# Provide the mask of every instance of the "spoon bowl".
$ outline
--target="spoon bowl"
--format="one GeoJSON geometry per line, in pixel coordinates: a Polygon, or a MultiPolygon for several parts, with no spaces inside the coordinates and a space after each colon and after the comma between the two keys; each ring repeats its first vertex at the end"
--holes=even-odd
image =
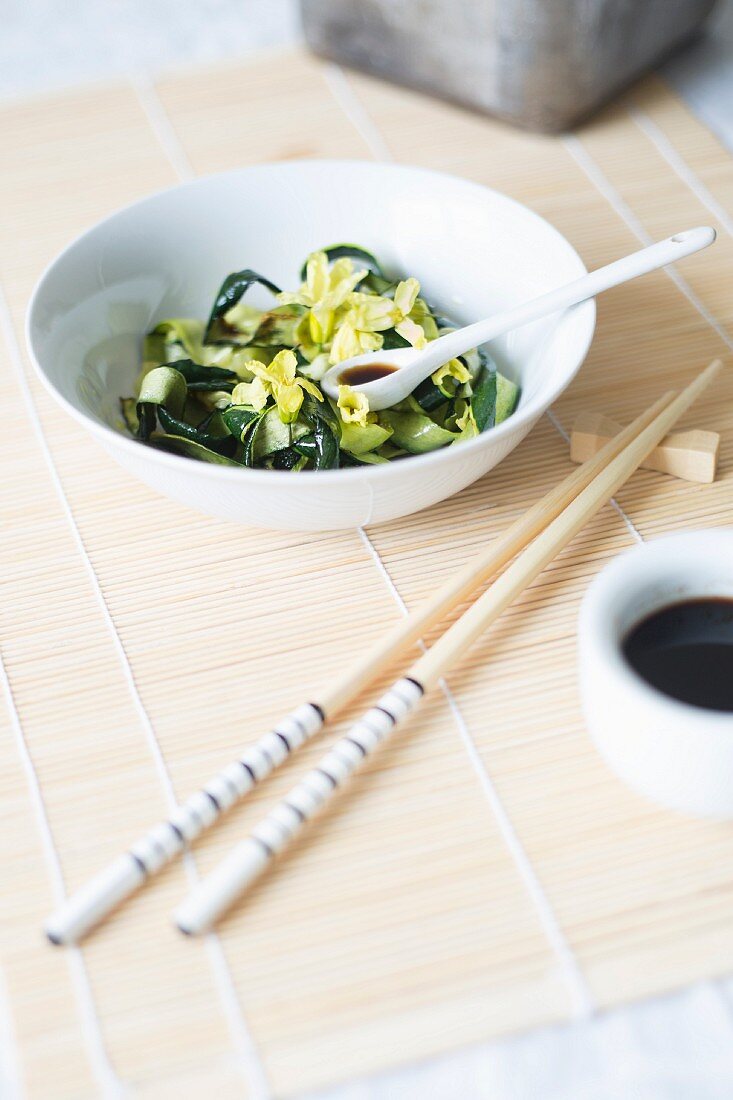
{"type": "Polygon", "coordinates": [[[415,372],[409,368],[423,363],[422,350],[410,347],[369,352],[353,357],[330,369],[321,381],[321,387],[332,399],[337,400],[340,385],[348,385],[353,389],[369,396],[370,409],[377,411],[387,408],[406,398],[427,374],[423,374],[414,382],[415,372]],[[360,368],[375,372],[374,380],[361,382],[351,376],[352,372],[356,373],[360,368]],[[376,376],[379,369],[383,369],[382,377],[376,376]]]}

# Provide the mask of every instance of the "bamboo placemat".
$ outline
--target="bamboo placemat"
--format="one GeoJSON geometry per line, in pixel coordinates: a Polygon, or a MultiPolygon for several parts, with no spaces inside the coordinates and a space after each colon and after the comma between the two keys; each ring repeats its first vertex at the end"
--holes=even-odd
{"type": "Polygon", "coordinates": [[[603,410],[622,421],[732,345],[733,163],[718,143],[656,78],[572,138],[534,137],[294,54],[270,54],[247,64],[172,76],[153,84],[119,83],[16,103],[0,110],[0,276],[4,341],[0,391],[3,411],[0,647],[6,704],[0,712],[0,866],[4,883],[0,1017],[5,1072],[36,1098],[199,1096],[202,1087],[222,1097],[287,1096],[542,1022],[561,1021],[731,969],[733,954],[733,827],[692,821],[654,808],[625,789],[598,760],[583,730],[575,687],[575,621],[579,601],[590,578],[619,550],[674,528],[731,522],[732,381],[728,378],[698,404],[687,422],[724,433],[719,480],[704,487],[641,471],[483,641],[395,745],[387,749],[273,875],[205,942],[185,941],[166,922],[195,867],[206,871],[342,728],[334,726],[198,845],[188,867],[176,864],[76,951],[51,950],[40,937],[40,923],[50,906],[301,698],[329,661],[348,659],[570,469],[564,433],[579,409],[603,410]],[[118,206],[183,177],[263,160],[316,155],[392,158],[457,172],[506,191],[553,220],[593,267],[686,225],[714,221],[721,235],[713,251],[601,298],[597,338],[581,375],[553,412],[502,466],[452,500],[414,517],[366,532],[305,535],[247,530],[205,518],[158,497],[123,473],[39,391],[20,350],[24,306],[39,270],[71,236],[118,206]],[[293,648],[293,620],[308,625],[308,645],[293,648]]]}

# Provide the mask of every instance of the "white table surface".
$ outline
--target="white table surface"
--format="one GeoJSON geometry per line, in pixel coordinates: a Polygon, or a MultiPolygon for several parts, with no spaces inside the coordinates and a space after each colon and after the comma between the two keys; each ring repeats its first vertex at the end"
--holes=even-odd
{"type": "MultiPolygon", "coordinates": [[[[539,1030],[479,1046],[310,1096],[306,1100],[731,1100],[733,1096],[733,977],[701,983],[673,995],[648,1000],[600,1015],[590,1020],[539,1030]]],[[[295,0],[73,0],[4,0],[0,38],[0,96],[6,99],[116,75],[159,72],[193,62],[246,55],[258,48],[295,42],[300,35],[295,0]]],[[[733,151],[733,0],[724,0],[705,33],[690,48],[665,66],[664,73],[702,119],[733,151]]],[[[8,1065],[9,1022],[0,1018],[0,1097],[4,1096],[3,1067],[8,1065]]]]}

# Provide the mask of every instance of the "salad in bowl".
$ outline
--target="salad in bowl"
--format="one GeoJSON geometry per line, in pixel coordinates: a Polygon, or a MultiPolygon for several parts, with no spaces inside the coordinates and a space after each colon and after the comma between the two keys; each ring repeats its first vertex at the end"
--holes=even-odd
{"type": "Polygon", "coordinates": [[[342,384],[335,400],[318,385],[329,368],[363,352],[407,346],[419,348],[455,327],[420,295],[420,284],[414,276],[391,278],[373,254],[357,245],[339,244],[310,253],[300,271],[300,284],[295,291],[283,290],[268,278],[248,268],[228,275],[217,292],[208,320],[176,317],[160,321],[143,339],[143,362],[134,395],[120,399],[124,427],[136,438],[156,448],[214,464],[296,472],[381,464],[459,444],[490,430],[513,414],[518,398],[518,387],[498,371],[488,351],[479,347],[442,365],[406,398],[388,409],[372,412],[366,395],[342,384]],[[258,285],[273,297],[268,308],[257,308],[248,301],[248,291],[258,285]]]}

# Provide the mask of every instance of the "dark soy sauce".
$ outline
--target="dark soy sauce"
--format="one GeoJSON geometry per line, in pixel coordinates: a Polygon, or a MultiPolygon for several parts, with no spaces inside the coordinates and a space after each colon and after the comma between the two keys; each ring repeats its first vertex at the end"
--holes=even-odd
{"type": "Polygon", "coordinates": [[[373,363],[371,364],[354,366],[343,371],[340,377],[339,381],[345,384],[354,386],[363,385],[377,380],[395,372],[398,368],[385,364],[373,363]]]}
{"type": "Polygon", "coordinates": [[[733,712],[733,598],[701,598],[671,604],[652,613],[633,628],[623,641],[623,654],[633,669],[652,686],[679,701],[710,710],[733,712]]]}

